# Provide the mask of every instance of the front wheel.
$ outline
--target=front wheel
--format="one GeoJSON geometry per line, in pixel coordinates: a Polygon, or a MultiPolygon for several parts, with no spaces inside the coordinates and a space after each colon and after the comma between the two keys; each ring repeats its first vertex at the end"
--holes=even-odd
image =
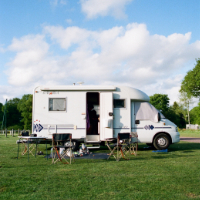
{"type": "Polygon", "coordinates": [[[166,149],[168,148],[170,144],[170,140],[169,136],[163,133],[156,135],[155,139],[154,137],[153,145],[157,150],[161,150],[166,149]]]}

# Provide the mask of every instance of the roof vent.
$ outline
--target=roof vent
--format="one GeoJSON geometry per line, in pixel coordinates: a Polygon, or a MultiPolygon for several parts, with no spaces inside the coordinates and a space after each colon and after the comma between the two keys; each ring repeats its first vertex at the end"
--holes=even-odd
{"type": "Polygon", "coordinates": [[[84,82],[76,82],[80,85],[84,84],[84,82]]]}

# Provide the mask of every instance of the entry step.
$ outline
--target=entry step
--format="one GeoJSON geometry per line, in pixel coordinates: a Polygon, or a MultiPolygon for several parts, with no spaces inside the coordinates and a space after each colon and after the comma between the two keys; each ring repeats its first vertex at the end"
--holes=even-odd
{"type": "Polygon", "coordinates": [[[85,141],[85,143],[96,144],[100,144],[102,142],[98,141],[85,141]]]}
{"type": "Polygon", "coordinates": [[[91,146],[86,148],[90,149],[99,149],[101,147],[99,146],[91,146]]]}
{"type": "Polygon", "coordinates": [[[86,141],[84,142],[89,143],[87,142],[94,143],[98,143],[100,140],[100,136],[98,135],[87,135],[86,137],[86,141]]]}

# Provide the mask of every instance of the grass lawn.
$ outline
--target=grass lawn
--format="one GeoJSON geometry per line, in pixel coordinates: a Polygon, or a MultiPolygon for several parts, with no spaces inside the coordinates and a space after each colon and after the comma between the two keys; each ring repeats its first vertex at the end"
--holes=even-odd
{"type": "Polygon", "coordinates": [[[181,129],[180,131],[179,129],[180,137],[193,137],[200,138],[200,130],[191,130],[181,129]]]}
{"type": "MultiPolygon", "coordinates": [[[[28,163],[27,156],[21,156],[17,161],[17,146],[16,144],[17,136],[13,137],[0,135],[0,200],[16,199],[50,199],[54,200],[61,199],[69,199],[73,200],[82,199],[146,199],[150,200],[153,199],[157,200],[170,199],[200,199],[200,144],[183,142],[169,146],[169,153],[153,153],[152,150],[144,149],[145,144],[139,144],[139,149],[137,157],[133,156],[130,161],[124,160],[117,162],[113,159],[107,160],[101,160],[79,159],[70,165],[65,165],[59,162],[53,165],[51,164],[51,160],[46,160],[43,156],[31,157],[28,163]]],[[[40,145],[40,149],[45,153],[45,145],[40,145]]],[[[104,148],[97,151],[108,151],[104,148]]]]}

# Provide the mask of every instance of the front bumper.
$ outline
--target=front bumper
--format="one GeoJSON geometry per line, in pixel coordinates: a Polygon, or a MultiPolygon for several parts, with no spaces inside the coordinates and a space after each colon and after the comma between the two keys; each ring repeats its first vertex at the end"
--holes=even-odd
{"type": "Polygon", "coordinates": [[[180,133],[178,132],[173,132],[175,133],[170,135],[172,135],[172,143],[176,143],[180,142],[180,133]]]}

